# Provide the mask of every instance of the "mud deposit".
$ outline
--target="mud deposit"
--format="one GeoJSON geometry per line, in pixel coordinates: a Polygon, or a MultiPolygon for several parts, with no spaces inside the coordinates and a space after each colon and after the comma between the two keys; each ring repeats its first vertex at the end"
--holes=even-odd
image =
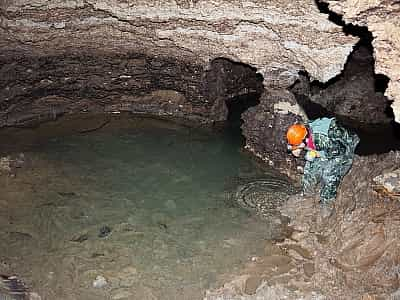
{"type": "Polygon", "coordinates": [[[267,221],[255,217],[230,201],[231,186],[238,178],[271,175],[268,170],[260,170],[251,159],[240,151],[240,143],[220,133],[177,125],[163,121],[140,119],[106,118],[102,116],[89,119],[64,120],[47,124],[35,129],[8,129],[2,131],[2,154],[24,153],[19,165],[1,174],[0,223],[0,274],[16,274],[44,299],[201,299],[206,289],[217,287],[229,278],[223,275],[236,272],[247,263],[264,252],[267,241],[282,238],[282,225],[278,216],[271,216],[267,221]]]}

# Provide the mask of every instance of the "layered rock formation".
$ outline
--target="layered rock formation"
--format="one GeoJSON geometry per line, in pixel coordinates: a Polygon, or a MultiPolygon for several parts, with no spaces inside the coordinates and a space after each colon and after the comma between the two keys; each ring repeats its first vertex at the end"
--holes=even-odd
{"type": "Polygon", "coordinates": [[[3,2],[2,40],[1,47],[3,54],[17,51],[27,54],[46,55],[69,52],[79,53],[85,50],[122,53],[127,52],[151,53],[155,56],[163,55],[206,65],[209,61],[217,57],[225,57],[257,67],[267,77],[275,75],[280,77],[272,78],[280,83],[294,80],[299,69],[305,69],[316,79],[324,82],[339,73],[356,39],[342,34],[341,28],[328,21],[326,16],[319,13],[313,1],[295,1],[270,3],[230,1],[93,1],[39,1],[9,1],[3,2]]]}
{"type": "MultiPolygon", "coordinates": [[[[193,111],[203,116],[212,114],[212,119],[224,119],[221,115],[215,115],[213,107],[215,92],[208,90],[207,71],[212,60],[222,57],[252,66],[264,76],[264,85],[268,87],[288,87],[297,79],[299,70],[306,70],[312,78],[324,82],[340,73],[348,55],[357,39],[343,34],[341,28],[328,20],[326,15],[320,13],[313,1],[262,2],[256,1],[85,1],[38,1],[2,1],[1,6],[2,14],[0,32],[1,95],[0,104],[3,118],[13,112],[2,125],[20,124],[40,113],[45,120],[60,113],[82,111],[95,107],[101,110],[108,105],[131,107],[133,102],[144,102],[135,98],[155,90],[170,90],[178,92],[190,102],[183,112],[193,111]],[[20,116],[21,112],[28,112],[29,116],[20,116]]],[[[222,111],[218,103],[216,111],[222,111]]],[[[233,94],[229,90],[226,98],[233,94]]],[[[243,89],[238,94],[247,93],[243,89]]]]}
{"type": "Polygon", "coordinates": [[[375,72],[387,75],[391,79],[385,94],[394,101],[392,106],[397,122],[400,122],[400,20],[399,16],[400,12],[400,3],[397,1],[379,0],[375,1],[361,0],[348,0],[340,1],[322,0],[329,4],[329,9],[343,16],[346,22],[362,26],[367,26],[372,33],[374,37],[373,43],[375,60],[375,72]]]}

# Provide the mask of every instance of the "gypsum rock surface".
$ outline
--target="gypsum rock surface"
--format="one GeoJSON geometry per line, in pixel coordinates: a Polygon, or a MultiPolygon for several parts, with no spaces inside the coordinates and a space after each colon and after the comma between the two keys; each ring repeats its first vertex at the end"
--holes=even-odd
{"type": "Polygon", "coordinates": [[[374,38],[372,42],[374,50],[375,64],[375,73],[380,74],[384,74],[390,78],[385,94],[389,99],[393,100],[392,106],[395,116],[396,122],[400,122],[400,4],[398,1],[382,0],[372,1],[366,0],[321,0],[329,5],[329,10],[343,16],[344,22],[362,26],[367,26],[368,30],[372,32],[374,38]]]}
{"type": "Polygon", "coordinates": [[[161,81],[159,89],[177,91],[192,101],[198,101],[211,108],[213,99],[204,98],[203,71],[209,67],[212,60],[221,57],[247,64],[257,69],[264,77],[264,85],[269,86],[288,87],[295,81],[299,70],[305,70],[315,79],[324,82],[340,73],[348,55],[357,39],[343,34],[342,29],[328,20],[326,15],[319,13],[314,1],[297,1],[261,3],[254,1],[241,2],[223,1],[178,1],[49,1],[40,0],[36,1],[6,1],[1,3],[0,51],[1,73],[15,75],[1,83],[1,110],[6,112],[26,109],[13,106],[18,99],[13,100],[17,94],[27,102],[31,102],[27,96],[31,93],[36,99],[40,96],[62,97],[54,103],[45,104],[53,110],[45,114],[47,118],[65,112],[57,110],[59,102],[74,102],[73,110],[82,111],[91,106],[93,101],[80,102],[62,94],[58,95],[58,88],[69,89],[71,94],[85,98],[96,92],[96,98],[107,103],[119,93],[129,91],[132,96],[145,89],[152,90],[158,85],[154,83],[161,81]],[[14,79],[30,77],[40,72],[40,78],[34,82],[41,87],[32,90],[14,79]],[[169,82],[171,73],[181,74],[175,82],[169,82]],[[94,71],[95,75],[88,77],[75,75],[94,71]],[[46,73],[47,66],[56,70],[55,74],[46,73]],[[147,70],[148,59],[153,63],[151,71],[147,70]],[[29,68],[27,61],[36,61],[35,66],[29,68]],[[143,62],[143,57],[151,57],[143,62]],[[156,75],[148,77],[148,72],[156,75]],[[76,85],[82,85],[76,91],[76,85]]]}
{"type": "Polygon", "coordinates": [[[266,74],[277,74],[277,70],[282,70],[279,81],[283,81],[284,77],[296,77],[298,67],[303,67],[315,78],[324,82],[339,73],[356,39],[343,34],[340,27],[328,21],[326,15],[320,14],[313,1],[297,1],[261,3],[254,1],[241,2],[237,1],[128,1],[70,1],[8,1],[3,4],[5,15],[2,28],[4,40],[1,47],[5,55],[10,51],[31,51],[39,55],[65,51],[69,49],[74,52],[89,49],[104,52],[122,52],[133,51],[179,58],[185,60],[206,63],[213,59],[221,56],[252,65],[266,74]]]}
{"type": "Polygon", "coordinates": [[[389,106],[389,100],[379,91],[377,92],[375,87],[374,66],[374,62],[372,52],[366,46],[360,46],[351,53],[341,75],[332,82],[326,86],[310,83],[306,76],[301,75],[297,83],[290,89],[295,95],[300,105],[305,108],[311,119],[315,118],[314,113],[321,117],[321,114],[334,116],[341,120],[344,124],[348,123],[360,126],[367,124],[388,124],[391,120],[386,111],[389,106]],[[321,108],[314,107],[312,103],[320,104],[321,108]],[[325,111],[321,112],[323,107],[325,111]]]}
{"type": "Polygon", "coordinates": [[[207,70],[197,65],[186,64],[176,60],[164,60],[139,54],[130,53],[125,55],[117,54],[108,56],[91,54],[62,55],[47,57],[21,57],[15,61],[8,57],[0,71],[0,85],[4,87],[4,98],[0,105],[3,109],[0,113],[0,126],[27,125],[54,119],[63,114],[83,112],[122,112],[145,113],[155,115],[191,118],[198,122],[206,122],[226,119],[227,109],[224,100],[248,93],[260,93],[263,88],[262,83],[254,69],[242,64],[236,64],[224,59],[217,59],[211,63],[211,67],[207,70]]]}
{"type": "Polygon", "coordinates": [[[376,184],[373,179],[377,176],[398,168],[400,160],[400,152],[393,152],[386,154],[361,157],[356,156],[351,170],[344,178],[338,192],[338,196],[335,202],[335,214],[328,219],[320,218],[320,207],[318,203],[318,196],[309,198],[293,197],[281,207],[281,213],[291,219],[290,225],[296,233],[285,242],[286,246],[296,244],[313,253],[313,262],[315,266],[316,273],[312,278],[313,285],[324,294],[334,299],[358,299],[362,296],[367,297],[385,297],[396,291],[399,286],[398,269],[398,262],[400,258],[399,232],[400,224],[400,204],[399,199],[393,198],[389,195],[375,191],[376,184]]]}
{"type": "MultiPolygon", "coordinates": [[[[375,178],[381,174],[398,173],[398,165],[400,161],[400,152],[392,152],[387,154],[364,157],[355,156],[353,167],[341,184],[335,204],[335,213],[329,218],[322,218],[317,196],[312,197],[293,196],[278,209],[283,215],[290,217],[291,236],[274,247],[266,246],[265,256],[258,257],[247,265],[242,271],[219,288],[207,291],[205,299],[239,299],[243,300],[268,299],[395,299],[399,294],[398,262],[400,258],[400,229],[400,200],[385,193],[375,191],[376,185],[375,178]],[[290,291],[285,287],[290,286],[290,291]],[[275,271],[280,268],[280,272],[275,271]]],[[[398,190],[400,182],[397,180],[395,184],[398,190]]]]}

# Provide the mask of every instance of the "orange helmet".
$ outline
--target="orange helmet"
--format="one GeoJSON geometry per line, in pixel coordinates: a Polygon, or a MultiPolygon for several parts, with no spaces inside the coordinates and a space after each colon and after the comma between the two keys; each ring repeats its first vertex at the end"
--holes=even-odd
{"type": "Polygon", "coordinates": [[[302,124],[295,124],[291,126],[290,126],[287,132],[287,139],[289,144],[292,145],[298,145],[302,143],[302,142],[305,138],[307,134],[307,130],[305,126],[302,124]]]}

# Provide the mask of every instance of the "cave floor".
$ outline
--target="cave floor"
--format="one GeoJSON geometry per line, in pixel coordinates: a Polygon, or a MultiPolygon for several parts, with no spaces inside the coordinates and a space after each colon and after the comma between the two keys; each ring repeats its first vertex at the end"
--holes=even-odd
{"type": "MultiPolygon", "coordinates": [[[[0,175],[2,189],[0,223],[0,273],[16,275],[44,299],[201,299],[206,289],[216,288],[230,278],[230,274],[239,273],[247,263],[253,262],[270,250],[274,240],[283,237],[279,216],[267,221],[254,217],[230,201],[230,189],[238,177],[260,176],[269,171],[258,168],[252,159],[240,151],[238,140],[213,132],[156,120],[97,116],[48,123],[35,129],[8,129],[1,132],[3,141],[2,152],[16,158],[10,172],[0,175]]],[[[290,260],[280,253],[277,260],[269,263],[276,270],[289,270],[290,260]]],[[[247,288],[251,290],[251,281],[247,288]]]]}

